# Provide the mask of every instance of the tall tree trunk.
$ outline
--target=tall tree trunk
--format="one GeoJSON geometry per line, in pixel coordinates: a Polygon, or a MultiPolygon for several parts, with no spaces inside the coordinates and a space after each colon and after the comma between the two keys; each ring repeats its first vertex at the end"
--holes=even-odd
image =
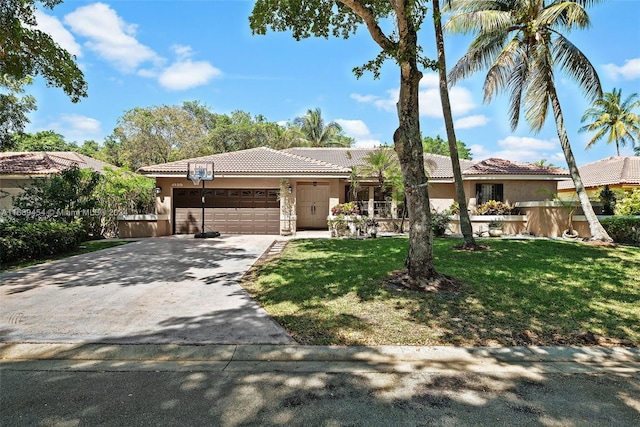
{"type": "Polygon", "coordinates": [[[410,278],[420,281],[433,279],[436,275],[433,263],[433,236],[431,225],[430,205],[427,186],[428,181],[425,173],[423,151],[420,131],[418,98],[419,84],[423,74],[418,70],[416,57],[417,33],[410,22],[401,38],[406,42],[399,55],[400,60],[400,92],[397,107],[399,126],[394,135],[395,148],[400,162],[403,176],[409,221],[409,251],[405,262],[410,278]]]}
{"type": "Polygon", "coordinates": [[[436,41],[438,60],[439,81],[440,95],[448,142],[453,171],[456,196],[460,210],[459,214],[461,231],[463,235],[463,248],[473,248],[477,247],[473,234],[472,226],[469,215],[461,172],[457,143],[451,110],[448,88],[444,41],[441,22],[441,14],[439,6],[439,0],[433,0],[433,17],[436,41]]]}
{"type": "Polygon", "coordinates": [[[555,88],[552,83],[548,89],[551,101],[555,119],[557,131],[567,164],[583,211],[589,225],[592,240],[598,240],[608,242],[613,241],[600,223],[594,211],[580,176],[576,161],[571,148],[569,140],[567,135],[562,112],[555,88]]]}

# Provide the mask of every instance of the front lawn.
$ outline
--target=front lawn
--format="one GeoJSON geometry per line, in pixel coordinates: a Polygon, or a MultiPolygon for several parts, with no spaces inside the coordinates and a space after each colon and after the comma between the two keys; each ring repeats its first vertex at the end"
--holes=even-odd
{"type": "Polygon", "coordinates": [[[319,239],[291,240],[281,255],[256,267],[245,278],[243,285],[262,306],[302,344],[329,345],[566,345],[640,345],[640,248],[630,247],[607,248],[559,241],[486,239],[479,242],[491,246],[488,251],[466,252],[452,249],[459,241],[448,239],[434,239],[435,266],[438,271],[461,279],[466,284],[456,292],[422,293],[391,285],[386,280],[392,271],[401,269],[408,249],[408,239],[399,237],[361,240],[319,239]]]}

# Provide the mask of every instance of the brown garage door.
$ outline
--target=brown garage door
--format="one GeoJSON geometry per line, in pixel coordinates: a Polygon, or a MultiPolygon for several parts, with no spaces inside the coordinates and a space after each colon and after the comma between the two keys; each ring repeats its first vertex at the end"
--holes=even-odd
{"type": "MultiPolygon", "coordinates": [[[[205,189],[205,231],[218,231],[225,234],[279,234],[280,229],[278,193],[276,189],[205,189]]],[[[174,189],[174,234],[193,234],[201,231],[202,223],[201,189],[174,189]]]]}

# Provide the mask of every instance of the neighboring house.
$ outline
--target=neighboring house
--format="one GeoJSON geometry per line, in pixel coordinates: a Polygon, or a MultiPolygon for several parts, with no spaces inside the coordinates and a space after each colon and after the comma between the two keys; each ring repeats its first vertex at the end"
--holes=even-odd
{"type": "MultiPolygon", "coordinates": [[[[205,183],[205,231],[215,230],[223,233],[262,234],[279,234],[283,229],[282,205],[279,194],[283,178],[294,204],[293,229],[327,229],[327,217],[332,206],[350,200],[352,167],[365,163],[365,158],[376,149],[368,148],[293,148],[279,151],[263,147],[184,160],[140,168],[139,173],[155,178],[157,189],[156,212],[159,217],[167,218],[168,224],[157,227],[171,234],[192,234],[200,231],[202,216],[201,184],[195,187],[187,177],[187,164],[191,161],[214,161],[215,180],[205,183]]],[[[560,169],[496,159],[490,159],[480,162],[461,160],[463,179],[470,209],[474,209],[477,203],[491,199],[510,203],[549,200],[549,192],[556,193],[557,181],[568,178],[568,173],[560,169]]],[[[429,178],[429,192],[432,208],[441,211],[449,208],[455,199],[451,160],[445,156],[425,154],[429,178]]],[[[365,207],[388,202],[378,199],[377,181],[361,180],[358,196],[365,207]]]]}
{"type": "MultiPolygon", "coordinates": [[[[611,157],[578,167],[583,184],[588,194],[591,199],[597,199],[601,190],[607,185],[612,190],[621,190],[630,192],[636,189],[640,189],[640,157],[611,157]]],[[[575,187],[572,180],[565,180],[558,183],[558,193],[560,197],[570,199],[575,193],[575,187]]]]}
{"type": "Polygon", "coordinates": [[[81,168],[88,168],[101,173],[104,167],[110,167],[115,168],[115,166],[94,159],[78,153],[70,152],[0,152],[0,210],[13,208],[12,197],[31,185],[34,179],[46,177],[56,174],[75,165],[81,168]]]}

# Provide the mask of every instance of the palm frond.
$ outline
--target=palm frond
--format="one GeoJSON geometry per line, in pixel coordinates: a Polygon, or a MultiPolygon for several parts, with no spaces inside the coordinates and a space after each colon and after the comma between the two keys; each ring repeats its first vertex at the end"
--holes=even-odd
{"type": "Polygon", "coordinates": [[[552,45],[552,54],[556,65],[570,77],[577,82],[589,99],[595,99],[602,96],[602,90],[599,77],[594,67],[585,55],[574,45],[566,38],[560,34],[557,34],[552,45]]]}
{"type": "Polygon", "coordinates": [[[503,48],[508,34],[501,32],[495,33],[486,33],[474,40],[466,53],[450,70],[447,77],[450,86],[455,85],[457,81],[465,78],[479,71],[490,67],[503,48]]]}
{"type": "Polygon", "coordinates": [[[538,131],[544,126],[549,108],[549,96],[554,90],[554,82],[553,63],[548,48],[547,44],[539,44],[530,49],[529,64],[529,80],[527,86],[527,90],[524,96],[525,113],[525,117],[532,130],[538,131]]]}

